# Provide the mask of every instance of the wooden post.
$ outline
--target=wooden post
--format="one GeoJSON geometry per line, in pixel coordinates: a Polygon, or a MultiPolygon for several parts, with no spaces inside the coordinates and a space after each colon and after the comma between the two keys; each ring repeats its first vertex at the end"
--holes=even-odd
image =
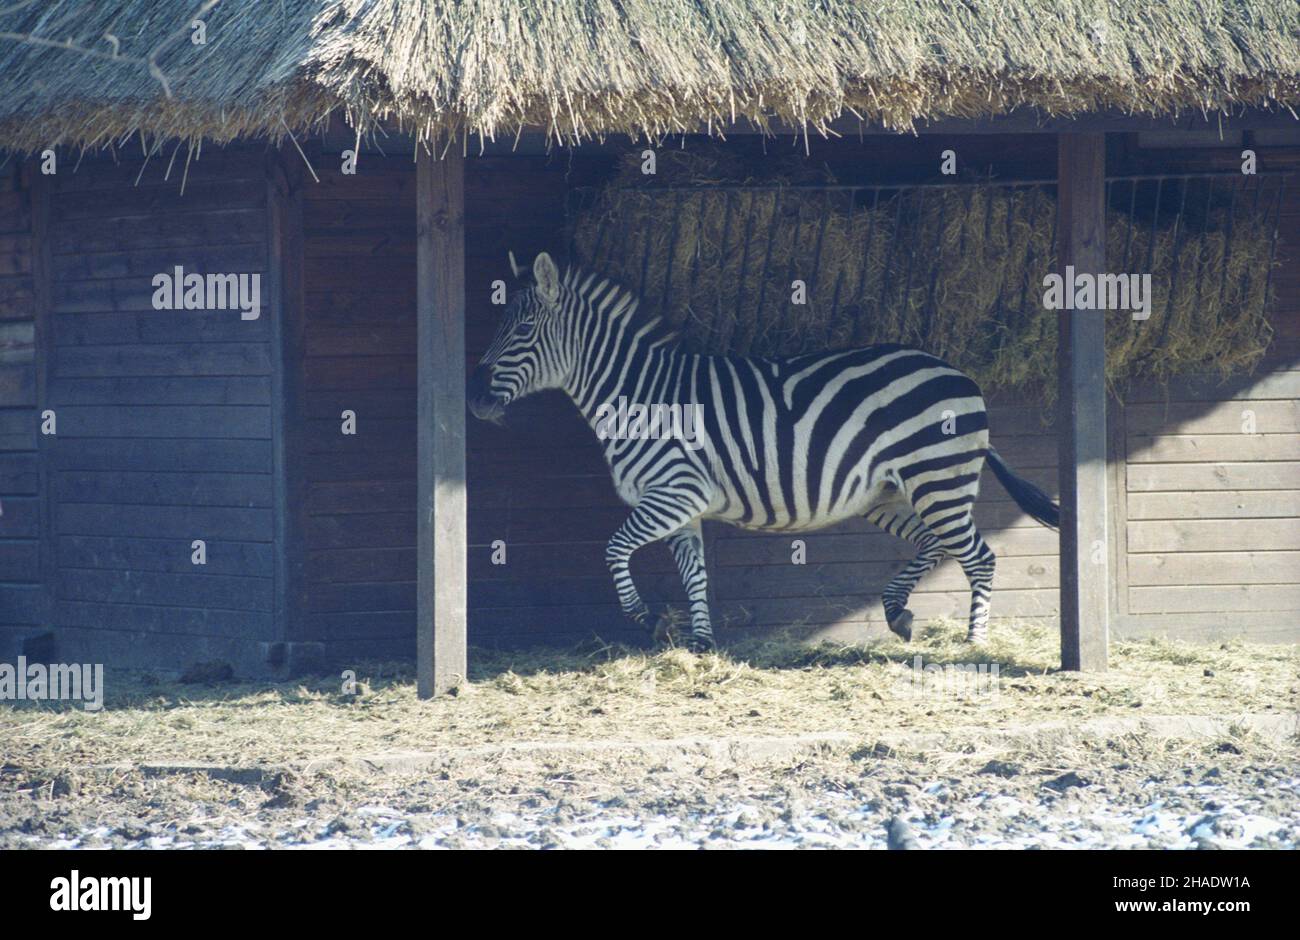
{"type": "MultiPolygon", "coordinates": [[[[1060,621],[1063,669],[1099,671],[1107,667],[1109,597],[1108,592],[1106,417],[1104,310],[1061,310],[1058,326],[1059,467],[1061,500],[1060,553],[1060,621]]],[[[1072,295],[1075,287],[1064,271],[1068,264],[1076,274],[1101,274],[1105,268],[1105,134],[1058,134],[1058,260],[1066,294],[1072,295]]]]}
{"type": "Polygon", "coordinates": [[[417,155],[417,354],[418,420],[417,623],[418,695],[425,699],[457,687],[467,673],[467,543],[465,478],[464,221],[464,157],[454,144],[440,160],[425,151],[417,155]]]}

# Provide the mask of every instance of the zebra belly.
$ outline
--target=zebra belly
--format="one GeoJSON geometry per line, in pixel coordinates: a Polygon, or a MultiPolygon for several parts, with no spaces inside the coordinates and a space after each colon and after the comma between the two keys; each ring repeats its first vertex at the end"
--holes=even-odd
{"type": "Polygon", "coordinates": [[[802,532],[819,530],[850,519],[861,517],[877,506],[896,498],[896,488],[887,479],[881,478],[869,485],[861,488],[854,496],[803,517],[798,517],[791,508],[783,505],[773,505],[775,518],[771,519],[764,513],[756,516],[746,513],[743,502],[733,493],[729,496],[722,494],[715,500],[714,507],[705,518],[723,521],[747,531],[783,532],[802,532]]]}

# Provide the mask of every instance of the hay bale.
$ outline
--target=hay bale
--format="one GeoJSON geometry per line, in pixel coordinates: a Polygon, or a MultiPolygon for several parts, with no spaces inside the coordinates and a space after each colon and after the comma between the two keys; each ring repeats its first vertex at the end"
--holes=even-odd
{"type": "MultiPolygon", "coordinates": [[[[945,188],[873,191],[819,188],[821,172],[798,159],[774,158],[760,173],[716,149],[705,154],[663,153],[656,177],[644,177],[636,158],[573,219],[572,238],[576,260],[639,291],[645,303],[680,328],[688,345],[702,352],[783,355],[883,342],[902,342],[929,350],[971,374],[986,389],[1015,388],[1052,398],[1056,372],[1056,311],[1043,308],[1043,277],[1054,269],[1055,198],[1043,188],[971,184],[945,188]],[[806,304],[792,303],[795,279],[806,284],[806,304]]],[[[1271,256],[1271,234],[1262,216],[1229,218],[1229,208],[1207,198],[1183,200],[1206,208],[1201,213],[1161,210],[1158,226],[1120,210],[1108,213],[1107,249],[1113,271],[1150,272],[1153,306],[1150,319],[1135,322],[1127,312],[1108,312],[1107,375],[1112,384],[1134,377],[1211,371],[1226,375],[1253,367],[1271,340],[1264,298],[1271,256]]]]}

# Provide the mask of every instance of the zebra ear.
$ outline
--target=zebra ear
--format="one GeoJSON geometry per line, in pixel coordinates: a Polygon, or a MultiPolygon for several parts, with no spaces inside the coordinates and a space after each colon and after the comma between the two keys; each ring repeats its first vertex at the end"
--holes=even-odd
{"type": "Polygon", "coordinates": [[[558,299],[560,290],[560,277],[558,269],[555,263],[548,253],[543,252],[534,260],[533,273],[537,290],[544,300],[553,304],[558,299]]]}
{"type": "Polygon", "coordinates": [[[523,270],[518,264],[512,251],[508,251],[508,258],[513,277],[517,279],[521,277],[523,270]]]}

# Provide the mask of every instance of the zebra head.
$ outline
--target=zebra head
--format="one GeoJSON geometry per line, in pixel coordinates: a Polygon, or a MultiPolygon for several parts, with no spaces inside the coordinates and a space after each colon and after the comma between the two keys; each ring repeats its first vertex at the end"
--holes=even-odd
{"type": "MultiPolygon", "coordinates": [[[[516,293],[506,306],[502,322],[492,342],[471,375],[467,386],[467,401],[471,412],[480,419],[499,422],[506,408],[512,401],[541,390],[561,387],[567,374],[568,358],[562,336],[563,286],[558,268],[549,254],[543,252],[533,261],[533,285],[516,293]]],[[[510,255],[511,266],[516,276],[521,272],[510,255]]]]}

